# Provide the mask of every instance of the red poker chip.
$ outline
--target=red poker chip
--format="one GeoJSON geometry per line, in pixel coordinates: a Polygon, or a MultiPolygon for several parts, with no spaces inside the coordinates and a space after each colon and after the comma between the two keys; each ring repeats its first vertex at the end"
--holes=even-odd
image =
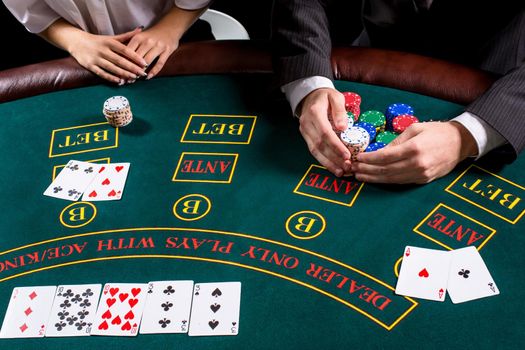
{"type": "Polygon", "coordinates": [[[404,114],[403,114],[394,118],[392,122],[392,125],[394,132],[398,133],[402,133],[404,131],[411,125],[415,123],[419,122],[418,118],[412,115],[404,114]]]}
{"type": "Polygon", "coordinates": [[[360,109],[358,108],[354,108],[356,109],[351,109],[350,112],[352,112],[354,116],[354,121],[357,122],[359,118],[360,114],[360,109]]]}
{"type": "Polygon", "coordinates": [[[349,103],[355,102],[359,104],[361,103],[361,97],[357,93],[351,92],[342,92],[343,96],[345,97],[345,101],[349,103]]]}
{"type": "Polygon", "coordinates": [[[345,106],[346,110],[355,114],[353,110],[357,107],[358,109],[361,102],[361,97],[357,94],[353,92],[344,92],[342,93],[345,99],[345,106]]]}
{"type": "Polygon", "coordinates": [[[351,112],[354,116],[355,121],[357,121],[360,115],[360,108],[361,107],[353,105],[355,106],[349,106],[351,107],[345,106],[347,112],[351,112]]]}

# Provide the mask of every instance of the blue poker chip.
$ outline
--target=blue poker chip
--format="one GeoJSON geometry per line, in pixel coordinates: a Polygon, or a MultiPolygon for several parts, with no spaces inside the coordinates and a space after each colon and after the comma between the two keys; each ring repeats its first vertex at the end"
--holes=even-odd
{"type": "Polygon", "coordinates": [[[386,110],[385,113],[387,127],[388,129],[392,129],[392,122],[395,117],[399,115],[407,114],[410,115],[414,115],[414,108],[411,106],[407,104],[401,103],[395,103],[389,105],[386,110]]]}
{"type": "Polygon", "coordinates": [[[372,142],[374,143],[370,143],[368,147],[366,148],[365,152],[371,152],[376,151],[386,146],[386,144],[382,142],[372,142]]]}
{"type": "Polygon", "coordinates": [[[359,122],[354,125],[355,126],[360,127],[366,130],[368,133],[370,137],[370,141],[374,140],[377,134],[376,127],[370,123],[364,122],[359,122]]]}

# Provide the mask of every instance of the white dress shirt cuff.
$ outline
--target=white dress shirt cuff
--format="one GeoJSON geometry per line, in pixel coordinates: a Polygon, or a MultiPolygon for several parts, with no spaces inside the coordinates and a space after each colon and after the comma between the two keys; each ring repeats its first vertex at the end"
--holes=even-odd
{"type": "Polygon", "coordinates": [[[505,138],[498,133],[498,132],[476,115],[469,112],[465,112],[451,120],[461,124],[472,134],[478,147],[478,154],[476,158],[477,159],[494,149],[505,144],[507,142],[505,138]]]}
{"type": "Polygon", "coordinates": [[[286,97],[290,104],[294,115],[299,116],[296,110],[300,102],[311,92],[317,89],[322,88],[334,88],[333,82],[329,79],[325,77],[321,76],[314,76],[306,78],[302,78],[291,82],[281,87],[281,91],[285,93],[286,97]]]}

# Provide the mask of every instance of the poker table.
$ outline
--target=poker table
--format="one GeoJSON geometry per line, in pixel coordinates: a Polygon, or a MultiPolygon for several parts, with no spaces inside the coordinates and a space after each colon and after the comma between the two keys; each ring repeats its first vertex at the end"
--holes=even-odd
{"type": "MultiPolygon", "coordinates": [[[[525,249],[525,157],[508,162],[500,155],[462,162],[450,174],[427,185],[382,185],[357,182],[353,177],[335,178],[310,155],[288,106],[277,87],[267,46],[252,42],[223,42],[186,43],[174,54],[159,78],[118,87],[107,85],[79,67],[71,58],[0,72],[0,137],[2,170],[0,208],[0,317],[4,315],[13,287],[92,283],[144,283],[163,280],[192,280],[196,282],[241,281],[242,287],[238,336],[190,337],[184,334],[60,338],[0,339],[1,349],[173,349],[257,349],[416,348],[511,349],[524,347],[525,279],[523,253],[525,249]],[[429,301],[394,294],[403,250],[407,245],[444,250],[476,246],[499,288],[501,295],[459,304],[429,301]],[[130,162],[131,166],[122,200],[103,202],[68,201],[43,196],[43,192],[70,159],[101,163],[130,162]],[[101,111],[104,100],[118,94],[128,98],[135,120],[123,129],[108,126],[101,111]]],[[[399,102],[410,104],[421,121],[450,119],[491,84],[495,77],[463,66],[410,54],[370,49],[337,48],[332,55],[337,90],[357,92],[362,98],[361,110],[384,110],[388,104],[399,102]]]]}

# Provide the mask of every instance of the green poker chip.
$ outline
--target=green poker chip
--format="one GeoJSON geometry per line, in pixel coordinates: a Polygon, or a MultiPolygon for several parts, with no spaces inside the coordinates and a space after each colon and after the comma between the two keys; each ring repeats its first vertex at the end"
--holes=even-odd
{"type": "Polygon", "coordinates": [[[371,124],[375,127],[376,127],[377,132],[384,130],[386,124],[386,120],[385,116],[382,112],[375,110],[370,110],[362,113],[361,114],[359,118],[359,122],[365,122],[371,124]]]}
{"type": "Polygon", "coordinates": [[[385,144],[388,144],[394,140],[398,135],[395,133],[391,131],[385,131],[377,134],[376,139],[377,142],[381,142],[385,144]]]}

